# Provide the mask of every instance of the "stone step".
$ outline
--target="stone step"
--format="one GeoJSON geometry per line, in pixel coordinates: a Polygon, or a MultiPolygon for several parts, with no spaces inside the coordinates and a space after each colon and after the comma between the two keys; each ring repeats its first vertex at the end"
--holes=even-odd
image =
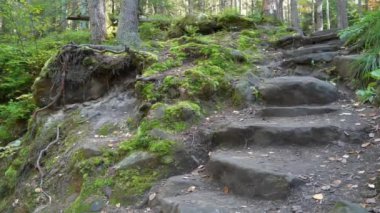
{"type": "Polygon", "coordinates": [[[322,105],[332,103],[338,99],[338,92],[335,86],[328,82],[323,81],[313,77],[295,76],[288,77],[279,77],[265,80],[259,87],[258,89],[260,93],[261,97],[266,104],[271,105],[284,106],[307,105],[322,105]]]}
{"type": "Polygon", "coordinates": [[[296,106],[292,107],[267,107],[260,110],[257,114],[262,117],[293,117],[302,116],[313,115],[330,113],[338,111],[340,108],[337,106],[296,106]]]}
{"type": "Polygon", "coordinates": [[[224,151],[220,150],[211,153],[209,161],[206,168],[211,177],[215,179],[223,185],[227,186],[235,194],[250,198],[258,198],[272,200],[285,199],[290,193],[291,188],[299,186],[305,183],[299,178],[304,176],[309,169],[313,167],[314,160],[312,155],[307,161],[301,156],[295,154],[291,148],[284,148],[278,149],[274,152],[269,152],[255,147],[251,149],[233,150],[224,151]]]}
{"type": "MultiPolygon", "coordinates": [[[[266,212],[272,204],[268,201],[264,200],[255,200],[238,196],[232,193],[229,188],[227,191],[223,186],[207,177],[202,178],[199,174],[193,174],[184,175],[171,177],[155,191],[150,193],[156,193],[155,198],[148,203],[154,212],[177,213],[233,213],[240,212],[245,213],[266,212]]],[[[279,202],[283,202],[281,199],[279,202]]]]}
{"type": "Polygon", "coordinates": [[[329,44],[317,44],[319,45],[314,45],[302,47],[298,48],[298,49],[286,51],[284,52],[284,56],[289,57],[298,57],[314,53],[331,52],[339,50],[339,45],[329,44]]]}
{"type": "MultiPolygon", "coordinates": [[[[357,142],[362,141],[365,137],[368,125],[357,116],[353,115],[347,116],[336,113],[329,113],[312,116],[290,117],[276,117],[258,118],[233,120],[226,124],[220,125],[216,124],[208,133],[212,146],[216,147],[220,145],[228,147],[245,147],[252,144],[262,146],[268,146],[293,145],[301,146],[312,145],[325,145],[334,141],[353,142],[357,142]]],[[[226,118],[225,122],[229,120],[235,118],[226,118]]]]}
{"type": "Polygon", "coordinates": [[[289,66],[290,64],[303,65],[312,65],[318,63],[328,63],[333,61],[334,59],[339,53],[335,51],[331,51],[329,52],[323,52],[311,53],[303,55],[293,57],[282,62],[282,66],[289,66]]]}

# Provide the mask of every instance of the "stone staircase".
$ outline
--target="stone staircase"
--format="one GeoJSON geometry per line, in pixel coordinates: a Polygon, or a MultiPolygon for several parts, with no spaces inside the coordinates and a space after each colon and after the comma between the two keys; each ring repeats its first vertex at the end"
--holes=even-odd
{"type": "MultiPolygon", "coordinates": [[[[264,105],[256,114],[247,114],[242,117],[231,114],[214,123],[210,129],[205,129],[205,141],[213,147],[206,165],[200,167],[192,173],[169,178],[155,191],[149,202],[150,206],[159,212],[172,213],[272,212],[327,212],[326,206],[320,205],[320,201],[310,198],[315,193],[316,183],[321,184],[334,179],[342,175],[341,162],[346,160],[344,154],[350,145],[362,141],[366,136],[366,123],[339,98],[339,93],[336,87],[331,83],[307,76],[287,76],[267,79],[260,85],[259,89],[264,105]],[[334,161],[326,162],[332,155],[337,157],[334,161]]],[[[326,52],[337,49],[330,46],[317,44],[313,47],[306,47],[312,50],[309,54],[313,54],[317,51],[326,52]]],[[[336,189],[334,193],[334,198],[346,198],[350,196],[336,189]]],[[[303,55],[303,50],[298,49],[292,54],[303,55]]]]}

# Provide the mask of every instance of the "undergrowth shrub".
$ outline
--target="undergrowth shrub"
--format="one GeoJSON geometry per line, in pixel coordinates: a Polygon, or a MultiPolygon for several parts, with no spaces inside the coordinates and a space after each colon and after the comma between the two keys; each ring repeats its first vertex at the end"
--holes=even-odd
{"type": "Polygon", "coordinates": [[[361,19],[356,23],[350,27],[340,32],[341,39],[345,41],[346,45],[351,45],[362,51],[361,58],[351,66],[354,66],[356,71],[354,74],[355,80],[360,83],[360,86],[364,88],[356,92],[359,98],[362,102],[370,101],[368,102],[373,102],[380,93],[376,91],[377,83],[379,79],[376,74],[380,68],[380,11],[376,11],[368,14],[361,19]]]}
{"type": "Polygon", "coordinates": [[[0,105],[0,145],[3,145],[8,142],[17,138],[26,128],[26,123],[36,106],[33,103],[31,95],[24,95],[20,97],[5,104],[0,105]]]}

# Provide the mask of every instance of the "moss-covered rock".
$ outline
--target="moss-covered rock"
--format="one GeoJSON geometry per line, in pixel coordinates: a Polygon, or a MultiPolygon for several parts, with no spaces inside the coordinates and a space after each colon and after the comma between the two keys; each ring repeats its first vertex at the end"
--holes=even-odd
{"type": "Polygon", "coordinates": [[[179,20],[169,29],[168,34],[169,38],[176,38],[180,37],[184,35],[193,35],[197,33],[204,35],[212,34],[221,30],[235,31],[239,31],[245,29],[251,29],[255,28],[255,24],[253,20],[249,18],[242,16],[235,11],[230,12],[226,12],[218,16],[210,16],[205,14],[195,15],[188,15],[183,18],[179,20]]]}

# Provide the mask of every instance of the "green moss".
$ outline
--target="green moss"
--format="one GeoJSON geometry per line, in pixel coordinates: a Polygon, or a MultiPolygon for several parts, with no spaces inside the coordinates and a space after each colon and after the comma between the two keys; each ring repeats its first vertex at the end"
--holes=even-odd
{"type": "Polygon", "coordinates": [[[112,132],[116,130],[118,128],[113,124],[109,123],[105,123],[107,124],[103,124],[97,131],[97,134],[104,136],[106,136],[112,134],[112,132]]]}
{"type": "Polygon", "coordinates": [[[248,28],[255,28],[255,24],[253,20],[247,17],[240,15],[238,11],[236,10],[227,9],[220,14],[218,15],[217,19],[218,25],[222,27],[227,30],[237,31],[248,28]]]}
{"type": "Polygon", "coordinates": [[[182,61],[181,59],[176,57],[177,58],[168,58],[167,60],[160,62],[155,63],[148,68],[143,73],[144,76],[149,76],[162,72],[166,71],[172,68],[178,67],[182,65],[182,61]]]}
{"type": "Polygon", "coordinates": [[[218,92],[221,92],[223,87],[224,87],[228,84],[225,80],[224,75],[224,71],[220,67],[213,65],[206,64],[202,64],[198,66],[185,72],[185,79],[181,83],[181,85],[186,91],[190,96],[195,98],[198,97],[202,99],[208,99],[218,92]]]}
{"type": "Polygon", "coordinates": [[[112,179],[108,177],[103,177],[93,178],[85,175],[84,177],[84,181],[81,188],[80,194],[77,198],[68,209],[64,211],[68,213],[83,212],[88,212],[90,211],[91,203],[86,199],[90,197],[90,196],[94,196],[103,194],[103,191],[104,187],[108,186],[112,186],[114,183],[112,179]]]}
{"type": "Polygon", "coordinates": [[[164,118],[168,124],[177,122],[184,121],[192,122],[199,119],[201,115],[201,109],[199,105],[195,103],[188,101],[180,101],[174,105],[168,106],[165,111],[164,118]]]}
{"type": "Polygon", "coordinates": [[[141,200],[142,195],[154,185],[158,180],[166,175],[166,171],[161,168],[160,170],[138,169],[132,169],[119,171],[115,178],[114,190],[109,201],[113,204],[120,203],[125,206],[133,204],[138,204],[141,200]]]}
{"type": "Polygon", "coordinates": [[[137,94],[145,100],[153,102],[157,101],[160,97],[160,94],[156,91],[155,84],[150,82],[142,82],[140,81],[135,84],[135,87],[137,94]]]}
{"type": "Polygon", "coordinates": [[[87,67],[94,65],[98,63],[99,63],[94,57],[88,56],[90,57],[85,57],[82,62],[83,65],[87,67]]]}

